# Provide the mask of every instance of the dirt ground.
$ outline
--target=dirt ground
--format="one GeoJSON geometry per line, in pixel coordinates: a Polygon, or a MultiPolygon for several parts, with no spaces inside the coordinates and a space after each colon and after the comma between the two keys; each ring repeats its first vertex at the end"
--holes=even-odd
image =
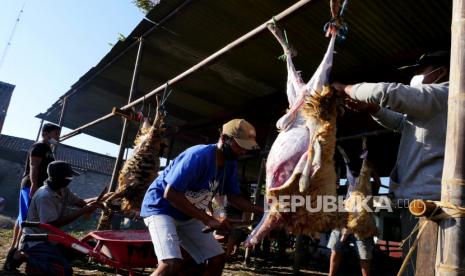
{"type": "MultiPolygon", "coordinates": [[[[293,275],[292,261],[283,262],[274,260],[266,261],[260,258],[253,258],[252,263],[248,266],[243,265],[243,257],[237,257],[230,260],[226,265],[223,275],[229,276],[236,275],[244,276],[255,275],[293,275]]],[[[96,276],[111,275],[115,275],[115,269],[93,263],[89,263],[84,259],[80,259],[73,261],[73,267],[74,275],[92,275],[96,276]]],[[[12,276],[15,275],[26,275],[24,271],[24,265],[20,268],[18,273],[12,273],[3,271],[3,266],[12,235],[12,229],[0,229],[0,275],[12,276]]],[[[324,273],[302,269],[300,275],[328,275],[324,273]]],[[[137,271],[137,275],[150,275],[153,269],[146,269],[145,271],[139,270],[137,271]]],[[[121,275],[127,275],[126,271],[120,271],[121,275]]]]}
{"type": "MultiPolygon", "coordinates": [[[[243,252],[239,252],[238,256],[227,261],[223,274],[227,276],[238,275],[242,276],[257,275],[294,275],[292,266],[293,262],[292,257],[292,252],[288,251],[284,257],[277,257],[277,254],[270,253],[266,259],[256,256],[251,259],[251,263],[246,266],[243,263],[243,252]]],[[[114,268],[109,267],[90,262],[85,258],[80,258],[72,262],[74,275],[92,275],[97,276],[110,275],[128,275],[127,271],[120,271],[116,274],[114,268]]],[[[26,275],[24,272],[24,264],[20,269],[18,273],[11,273],[3,271],[3,266],[12,235],[12,229],[0,229],[0,275],[12,276],[15,275],[26,275]]],[[[303,262],[304,266],[297,275],[327,275],[328,264],[327,261],[316,260],[306,256],[303,262]]],[[[372,275],[395,275],[401,263],[396,263],[376,255],[372,266],[372,275]]],[[[360,271],[358,266],[358,262],[354,254],[343,259],[338,275],[360,275],[360,271]]],[[[136,270],[136,275],[149,275],[154,269],[136,270]]],[[[71,234],[76,237],[83,236],[84,232],[74,231],[71,234]]],[[[195,272],[187,275],[197,275],[195,272]]]]}

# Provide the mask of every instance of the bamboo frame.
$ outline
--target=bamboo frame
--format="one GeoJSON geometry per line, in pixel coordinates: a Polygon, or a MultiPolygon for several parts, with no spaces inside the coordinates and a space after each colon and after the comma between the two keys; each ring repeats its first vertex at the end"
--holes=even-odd
{"type": "MultiPolygon", "coordinates": [[[[162,93],[167,87],[176,83],[186,78],[219,58],[233,49],[259,34],[263,31],[266,30],[268,25],[281,20],[287,17],[297,11],[304,6],[313,0],[300,0],[300,1],[291,6],[277,15],[240,37],[206,58],[197,64],[193,66],[179,75],[169,80],[164,84],[156,88],[144,96],[137,99],[120,108],[122,110],[126,110],[152,97],[157,94],[162,93]]],[[[63,141],[81,133],[83,129],[93,126],[114,116],[112,113],[110,113],[78,128],[64,135],[59,140],[63,141]]]]}

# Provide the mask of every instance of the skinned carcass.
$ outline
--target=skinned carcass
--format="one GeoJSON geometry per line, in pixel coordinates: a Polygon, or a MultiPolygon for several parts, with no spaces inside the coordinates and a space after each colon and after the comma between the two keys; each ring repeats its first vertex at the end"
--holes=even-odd
{"type": "Polygon", "coordinates": [[[250,246],[254,245],[260,241],[273,229],[279,226],[294,234],[305,234],[309,235],[319,232],[328,230],[338,225],[337,212],[326,212],[316,210],[319,204],[316,196],[336,196],[336,175],[333,158],[335,148],[336,124],[336,110],[335,97],[327,84],[332,63],[335,35],[332,36],[329,45],[322,62],[309,82],[305,84],[295,69],[291,57],[291,51],[274,24],[268,27],[281,44],[286,54],[288,75],[287,86],[287,95],[291,109],[276,123],[280,133],[271,147],[266,166],[266,194],[265,203],[268,208],[260,222],[247,239],[245,245],[250,246]],[[286,206],[279,200],[284,196],[290,199],[291,206],[286,206]],[[306,202],[299,202],[293,201],[292,196],[304,198],[306,202]],[[310,213],[309,208],[316,211],[310,213]]]}
{"type": "Polygon", "coordinates": [[[165,130],[163,126],[165,115],[158,107],[156,113],[154,120],[151,125],[148,119],[145,119],[134,141],[134,148],[130,158],[127,159],[119,173],[117,191],[104,202],[105,208],[99,222],[98,229],[109,229],[111,224],[111,214],[115,211],[121,211],[126,214],[133,217],[139,213],[143,198],[146,190],[156,177],[158,173],[160,164],[159,157],[164,143],[162,137],[165,130]]]}

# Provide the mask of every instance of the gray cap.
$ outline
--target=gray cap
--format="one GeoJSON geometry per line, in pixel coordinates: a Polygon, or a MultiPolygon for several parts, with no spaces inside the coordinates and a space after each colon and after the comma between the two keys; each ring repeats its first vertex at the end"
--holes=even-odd
{"type": "Polygon", "coordinates": [[[47,169],[47,173],[50,179],[63,179],[65,178],[79,175],[79,173],[73,170],[70,164],[64,161],[53,161],[48,165],[47,169]]]}

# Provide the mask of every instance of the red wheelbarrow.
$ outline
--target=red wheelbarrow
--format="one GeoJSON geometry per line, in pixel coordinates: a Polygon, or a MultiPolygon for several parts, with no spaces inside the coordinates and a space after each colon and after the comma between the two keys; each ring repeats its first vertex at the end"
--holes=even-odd
{"type": "Polygon", "coordinates": [[[133,268],[153,268],[157,266],[157,259],[154,253],[153,245],[148,230],[123,230],[93,231],[80,240],[51,225],[34,222],[23,222],[21,227],[37,227],[48,230],[48,234],[30,234],[25,236],[25,241],[49,241],[56,242],[68,248],[71,248],[90,257],[92,261],[111,266],[117,269],[123,269],[128,270],[129,275],[134,275],[133,268]]]}

